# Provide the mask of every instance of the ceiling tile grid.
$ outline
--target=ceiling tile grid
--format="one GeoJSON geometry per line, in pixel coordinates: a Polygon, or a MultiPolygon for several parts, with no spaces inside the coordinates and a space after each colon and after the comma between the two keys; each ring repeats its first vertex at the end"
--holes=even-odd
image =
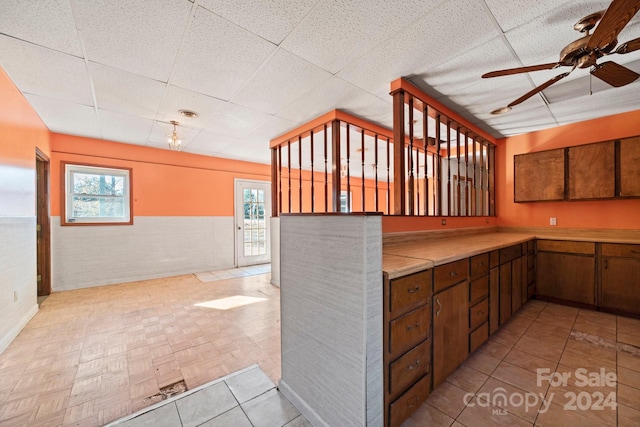
{"type": "Polygon", "coordinates": [[[93,138],[101,138],[100,124],[94,107],[36,95],[25,94],[26,98],[41,118],[46,124],[50,131],[60,133],[93,138]]]}

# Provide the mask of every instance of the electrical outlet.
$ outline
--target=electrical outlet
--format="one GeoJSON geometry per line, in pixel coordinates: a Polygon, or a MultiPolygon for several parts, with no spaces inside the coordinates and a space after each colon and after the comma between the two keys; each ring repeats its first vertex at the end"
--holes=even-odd
{"type": "Polygon", "coordinates": [[[556,226],[557,224],[557,218],[555,217],[551,217],[549,223],[552,226],[556,226]]]}
{"type": "Polygon", "coordinates": [[[446,225],[446,219],[442,219],[441,223],[442,225],[446,225]]]}
{"type": "Polygon", "coordinates": [[[14,302],[17,302],[18,300],[18,292],[14,290],[13,295],[14,302]]]}

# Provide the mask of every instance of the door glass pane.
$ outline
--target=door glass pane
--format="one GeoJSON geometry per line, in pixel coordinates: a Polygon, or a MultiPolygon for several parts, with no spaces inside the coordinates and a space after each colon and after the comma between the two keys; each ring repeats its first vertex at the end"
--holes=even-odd
{"type": "Polygon", "coordinates": [[[244,256],[261,255],[266,254],[266,237],[265,198],[265,190],[253,189],[243,189],[244,215],[244,256]]]}

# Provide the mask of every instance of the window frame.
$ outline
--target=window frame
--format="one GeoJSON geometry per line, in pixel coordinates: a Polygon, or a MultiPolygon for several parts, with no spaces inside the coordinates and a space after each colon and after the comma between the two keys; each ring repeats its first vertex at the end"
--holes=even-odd
{"type": "Polygon", "coordinates": [[[133,173],[132,168],[118,166],[114,166],[62,161],[61,166],[61,225],[68,226],[99,226],[122,225],[133,225],[133,192],[132,177],[133,173]],[[125,202],[125,217],[121,220],[114,220],[114,218],[105,217],[93,218],[70,218],[68,214],[71,203],[71,196],[73,196],[69,185],[71,176],[73,172],[90,172],[113,176],[122,176],[125,178],[124,195],[115,197],[121,197],[125,202]]]}

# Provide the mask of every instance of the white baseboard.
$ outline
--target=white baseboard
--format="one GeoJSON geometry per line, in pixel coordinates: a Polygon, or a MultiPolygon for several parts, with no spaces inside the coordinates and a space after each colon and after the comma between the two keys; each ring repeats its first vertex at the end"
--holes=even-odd
{"type": "Polygon", "coordinates": [[[279,390],[314,427],[330,427],[320,416],[315,410],[308,405],[306,401],[299,396],[283,379],[280,379],[278,385],[279,390]]]}
{"type": "Polygon", "coordinates": [[[0,353],[3,353],[10,344],[17,336],[24,327],[33,317],[38,312],[39,308],[37,302],[27,313],[5,336],[0,339],[0,353]]]}

